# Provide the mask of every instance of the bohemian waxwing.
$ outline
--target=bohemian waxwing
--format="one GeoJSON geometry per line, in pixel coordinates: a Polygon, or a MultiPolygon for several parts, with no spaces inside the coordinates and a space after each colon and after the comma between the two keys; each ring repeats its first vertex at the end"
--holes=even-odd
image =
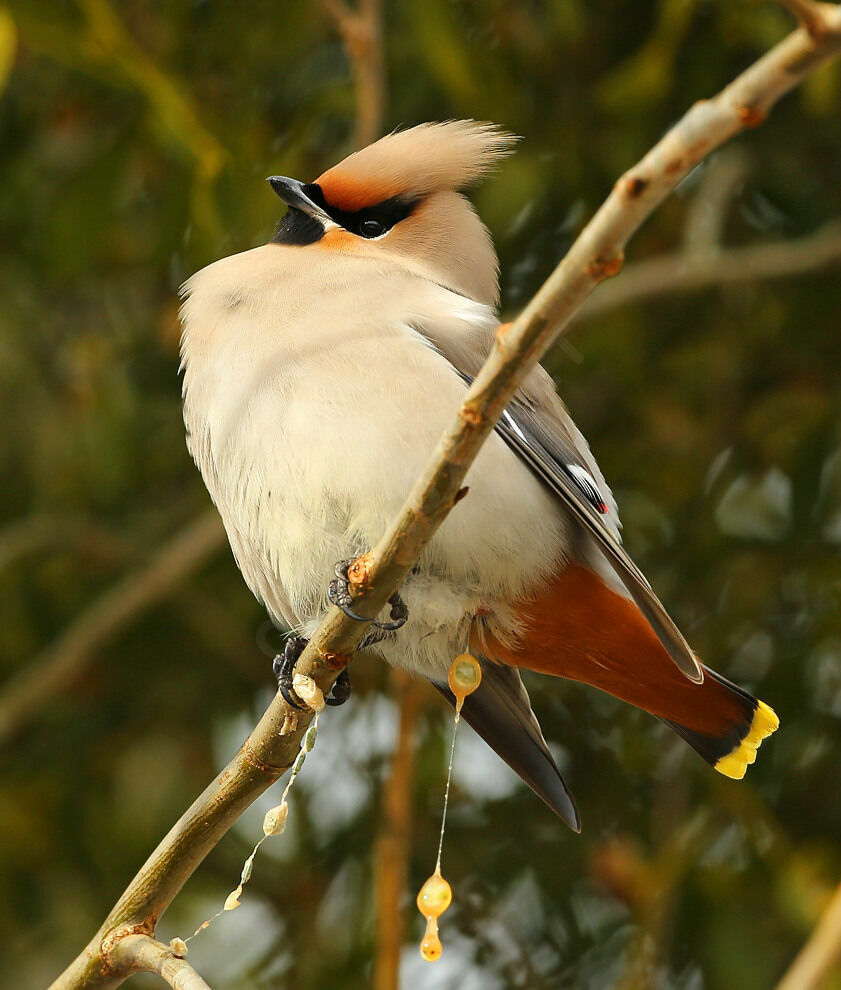
{"type": "MultiPolygon", "coordinates": [[[[224,523],[239,569],[276,623],[309,637],[328,607],[325,587],[337,561],[359,556],[374,545],[401,506],[490,348],[497,322],[498,264],[490,235],[461,191],[481,178],[513,148],[512,136],[492,125],[450,120],[393,133],[345,159],[309,184],[277,176],[268,181],[289,208],[271,243],[216,262],[197,273],[184,285],[183,328],[184,413],[189,447],[224,523]]],[[[579,817],[530,707],[518,667],[588,683],[663,719],[721,773],[740,779],[762,740],[779,725],[773,710],[699,663],[619,541],[617,507],[586,442],[557,396],[548,373],[537,366],[482,449],[467,477],[470,493],[452,510],[400,590],[409,621],[375,646],[387,661],[427,678],[445,694],[448,664],[467,649],[482,658],[483,684],[466,702],[463,716],[536,792],[575,830],[579,817]]]]}

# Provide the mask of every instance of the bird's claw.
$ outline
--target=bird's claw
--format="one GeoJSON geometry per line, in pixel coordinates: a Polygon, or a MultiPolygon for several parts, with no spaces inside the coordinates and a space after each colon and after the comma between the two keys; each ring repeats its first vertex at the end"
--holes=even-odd
{"type": "MultiPolygon", "coordinates": [[[[307,706],[300,704],[301,700],[293,690],[294,667],[309,640],[302,637],[290,637],[286,642],[283,653],[275,657],[273,664],[273,671],[278,683],[278,689],[287,704],[299,711],[307,711],[307,706]]],[[[339,675],[333,686],[330,695],[325,699],[327,705],[334,706],[342,705],[349,699],[352,690],[349,672],[345,669],[339,675]]]]}
{"type": "MultiPolygon", "coordinates": [[[[348,569],[355,559],[338,562],[335,568],[336,577],[328,584],[328,599],[343,611],[349,618],[362,622],[370,623],[376,628],[385,632],[397,630],[404,625],[408,617],[408,610],[399,593],[395,592],[388,600],[390,607],[390,621],[382,622],[358,614],[351,607],[354,600],[350,593],[350,580],[348,576],[348,569]]],[[[375,642],[379,641],[380,636],[375,642]]]]}
{"type": "MultiPolygon", "coordinates": [[[[397,591],[389,598],[390,616],[388,621],[382,622],[357,614],[352,607],[354,600],[350,592],[349,566],[354,563],[354,558],[337,563],[335,570],[335,577],[328,585],[327,595],[330,602],[340,608],[348,617],[361,622],[370,623],[373,628],[360,644],[363,648],[380,642],[387,633],[401,628],[408,620],[408,609],[397,591]]],[[[296,710],[307,711],[293,688],[295,666],[308,641],[302,637],[292,636],[287,639],[283,652],[274,658],[273,671],[278,683],[278,689],[285,701],[296,710]]],[[[337,706],[346,702],[351,694],[351,684],[349,674],[346,669],[339,674],[326,701],[328,705],[337,706]]]]}
{"type": "Polygon", "coordinates": [[[330,706],[339,706],[345,703],[350,697],[352,689],[349,673],[346,668],[339,675],[334,683],[330,694],[326,699],[326,704],[330,706]]]}
{"type": "Polygon", "coordinates": [[[278,689],[285,701],[293,708],[300,711],[307,710],[293,690],[293,681],[295,665],[308,641],[305,637],[294,637],[287,638],[283,653],[276,656],[273,661],[272,668],[278,684],[278,689]]]}

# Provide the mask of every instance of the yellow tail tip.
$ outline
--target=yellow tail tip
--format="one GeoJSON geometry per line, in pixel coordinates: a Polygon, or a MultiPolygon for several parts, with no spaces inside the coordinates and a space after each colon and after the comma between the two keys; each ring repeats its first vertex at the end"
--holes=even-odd
{"type": "Polygon", "coordinates": [[[779,726],[779,719],[774,711],[762,701],[758,701],[756,710],[747,733],[736,749],[718,760],[715,765],[715,769],[721,773],[734,779],[743,779],[748,765],[755,761],[758,749],[764,739],[773,733],[779,726]]]}

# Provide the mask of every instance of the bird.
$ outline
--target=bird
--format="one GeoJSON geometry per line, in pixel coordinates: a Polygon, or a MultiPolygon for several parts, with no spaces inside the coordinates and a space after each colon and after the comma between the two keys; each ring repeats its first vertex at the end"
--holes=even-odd
{"type": "MultiPolygon", "coordinates": [[[[336,597],[335,565],[368,552],[395,516],[484,361],[499,326],[499,266],[491,236],[465,193],[513,152],[517,138],[496,124],[451,119],[397,130],[346,157],[310,183],[275,175],[267,181],[288,209],[270,242],[214,262],[189,278],[182,288],[182,395],[187,444],[225,526],[233,555],[245,581],[278,627],[292,631],[295,644],[306,643],[336,597]]],[[[467,473],[467,491],[437,531],[393,599],[392,617],[368,641],[384,660],[429,681],[452,702],[446,675],[452,658],[469,650],[482,663],[482,686],[464,702],[463,717],[565,823],[580,832],[580,815],[537,721],[519,672],[527,670],[588,684],[662,719],[721,774],[741,779],[761,743],[780,723],[770,707],[701,663],[621,544],[617,504],[587,443],[568,413],[549,374],[539,364],[530,372],[467,473]]]]}

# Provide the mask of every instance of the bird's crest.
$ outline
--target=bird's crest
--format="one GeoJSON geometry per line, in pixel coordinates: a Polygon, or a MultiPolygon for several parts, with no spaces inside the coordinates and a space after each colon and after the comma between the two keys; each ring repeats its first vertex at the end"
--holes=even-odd
{"type": "Polygon", "coordinates": [[[439,123],[426,123],[401,131],[397,131],[354,153],[324,173],[316,180],[330,205],[346,211],[355,211],[393,197],[416,199],[436,191],[462,189],[480,180],[504,157],[511,153],[518,138],[496,125],[468,120],[455,120],[439,123]]]}

